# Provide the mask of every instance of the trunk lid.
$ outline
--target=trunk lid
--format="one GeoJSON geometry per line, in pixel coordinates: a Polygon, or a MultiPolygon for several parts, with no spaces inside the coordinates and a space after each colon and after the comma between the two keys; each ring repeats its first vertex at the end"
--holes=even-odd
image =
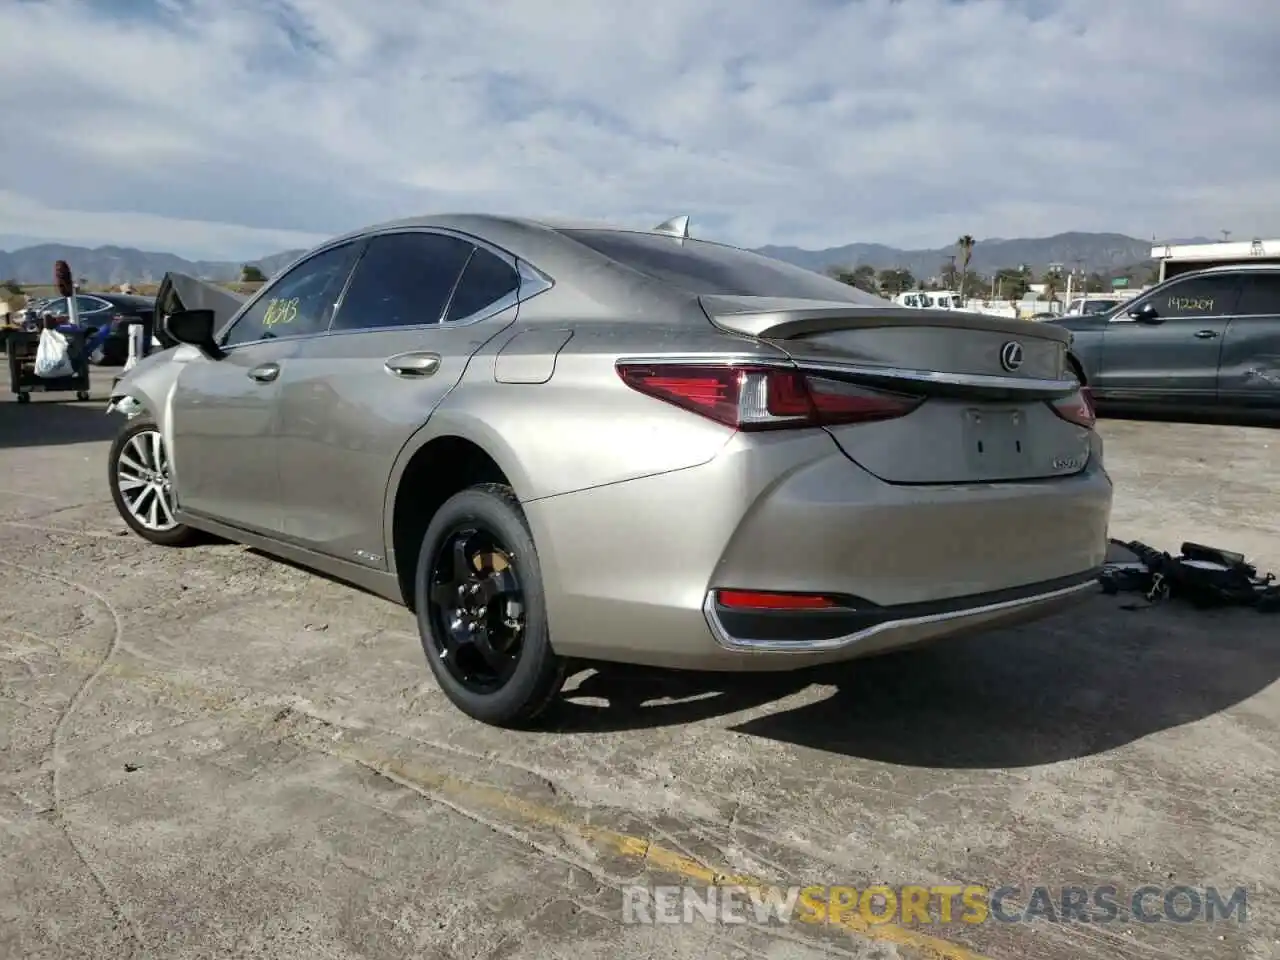
{"type": "Polygon", "coordinates": [[[1065,367],[1070,331],[1024,321],[955,311],[909,309],[888,303],[876,306],[767,298],[703,296],[700,302],[712,323],[731,333],[762,339],[785,351],[796,363],[813,373],[861,382],[870,386],[929,398],[906,418],[828,428],[842,452],[872,474],[894,484],[940,484],[1030,480],[1070,475],[1084,470],[1089,460],[1090,431],[1056,415],[1050,402],[1072,395],[1077,386],[1065,367]]]}

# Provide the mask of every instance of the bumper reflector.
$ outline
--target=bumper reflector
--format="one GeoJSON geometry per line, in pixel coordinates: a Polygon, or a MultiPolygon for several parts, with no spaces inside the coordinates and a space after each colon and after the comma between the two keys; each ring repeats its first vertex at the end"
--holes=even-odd
{"type": "Polygon", "coordinates": [[[839,604],[830,597],[812,594],[749,591],[728,589],[715,591],[716,602],[721,606],[730,609],[749,610],[817,610],[837,608],[839,604]]]}

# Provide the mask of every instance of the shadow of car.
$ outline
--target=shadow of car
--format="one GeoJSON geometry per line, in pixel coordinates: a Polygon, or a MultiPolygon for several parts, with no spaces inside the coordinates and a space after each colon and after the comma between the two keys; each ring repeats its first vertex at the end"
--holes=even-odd
{"type": "Polygon", "coordinates": [[[1275,619],[1251,610],[1198,611],[1191,617],[1173,606],[1131,611],[1117,598],[1099,595],[1080,609],[1039,622],[801,673],[778,675],[654,674],[608,667],[586,677],[579,687],[567,690],[549,720],[550,728],[562,733],[593,733],[697,722],[763,706],[815,686],[832,688],[826,697],[731,724],[730,731],[836,754],[909,767],[952,769],[1029,767],[1094,755],[1221,712],[1255,695],[1280,677],[1280,646],[1274,642],[1275,619]]]}

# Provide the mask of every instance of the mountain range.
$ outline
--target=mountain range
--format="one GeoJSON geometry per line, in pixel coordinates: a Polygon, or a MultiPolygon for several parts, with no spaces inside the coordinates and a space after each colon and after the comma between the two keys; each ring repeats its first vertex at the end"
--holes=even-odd
{"type": "MultiPolygon", "coordinates": [[[[46,242],[8,252],[0,251],[0,281],[11,279],[23,284],[50,284],[55,260],[66,260],[78,281],[93,284],[109,284],[158,282],[166,272],[173,271],[218,281],[238,280],[244,261],[191,261],[170,253],[144,251],[116,246],[89,248],[46,242]]],[[[1026,264],[1037,275],[1053,263],[1105,273],[1149,262],[1152,242],[1114,233],[1068,232],[1045,238],[991,239],[978,241],[973,248],[970,271],[990,275],[998,269],[1026,264]]],[[[814,251],[788,246],[764,246],[758,252],[813,270],[864,265],[878,269],[906,269],[921,280],[939,274],[949,258],[958,253],[954,247],[908,250],[872,243],[857,243],[814,251]]],[[[303,251],[289,250],[250,262],[270,277],[284,267],[303,251]]],[[[1166,241],[1172,243],[1208,243],[1206,237],[1166,241]]]]}
{"type": "Polygon", "coordinates": [[[286,266],[304,251],[286,251],[253,261],[191,261],[171,253],[142,251],[132,248],[113,246],[90,248],[54,243],[44,243],[7,252],[0,250],[0,281],[11,279],[21,284],[52,284],[53,263],[64,259],[71,268],[76,281],[95,285],[157,282],[168,272],[177,272],[217,281],[239,280],[243,263],[253,263],[269,276],[286,266]]]}

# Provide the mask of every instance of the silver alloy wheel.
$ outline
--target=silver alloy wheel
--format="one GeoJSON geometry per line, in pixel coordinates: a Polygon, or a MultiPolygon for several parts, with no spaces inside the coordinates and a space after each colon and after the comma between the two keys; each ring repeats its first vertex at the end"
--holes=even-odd
{"type": "Polygon", "coordinates": [[[174,515],[174,504],[169,460],[163,438],[158,429],[152,428],[135,433],[125,444],[118,456],[116,466],[117,483],[122,499],[133,518],[146,529],[157,532],[167,532],[179,525],[174,515]]]}

